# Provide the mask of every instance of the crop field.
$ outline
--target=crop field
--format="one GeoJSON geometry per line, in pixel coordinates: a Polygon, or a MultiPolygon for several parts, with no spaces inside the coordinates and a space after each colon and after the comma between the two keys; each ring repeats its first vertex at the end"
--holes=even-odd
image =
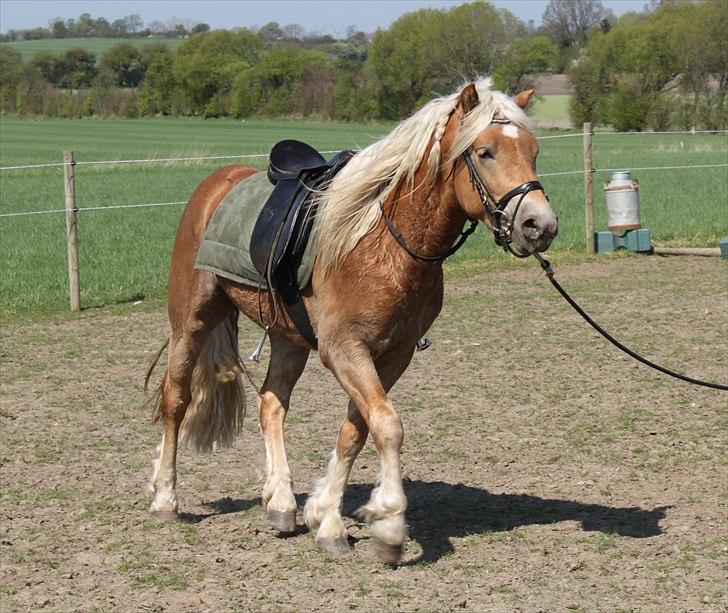
{"type": "MultiPolygon", "coordinates": [[[[606,344],[567,308],[535,266],[447,278],[445,308],[429,333],[434,346],[418,355],[390,395],[404,422],[403,475],[410,537],[401,566],[387,568],[376,560],[367,529],[352,514],[368,498],[379,466],[371,441],[355,464],[343,511],[354,551],[335,560],[319,551],[305,529],[286,539],[267,529],[260,499],[263,456],[251,388],[244,432],[232,449],[204,456],[181,449],[178,485],[181,521],[159,525],[149,517],[144,489],[159,431],[142,405],[141,379],[148,361],[167,334],[166,316],[158,304],[125,304],[28,322],[13,321],[1,326],[0,415],[0,597],[3,611],[209,610],[634,611],[724,611],[728,608],[727,419],[725,393],[672,381],[631,361],[606,344]]],[[[609,257],[558,267],[559,280],[610,330],[660,363],[711,380],[728,382],[726,262],[718,258],[639,257],[609,257]]],[[[313,354],[293,397],[285,432],[299,509],[315,477],[322,474],[347,402],[332,376],[313,354]]],[[[255,325],[241,320],[241,352],[247,355],[260,337],[255,325]]],[[[249,366],[251,377],[260,384],[266,371],[264,363],[249,366]]]]}
{"type": "Polygon", "coordinates": [[[74,48],[82,48],[94,53],[98,58],[112,47],[121,43],[127,43],[137,47],[142,47],[158,43],[164,44],[171,50],[175,49],[181,43],[183,39],[152,37],[147,38],[56,38],[21,41],[14,41],[6,43],[21,53],[22,59],[26,61],[39,51],[49,52],[54,54],[61,53],[74,48]]]}
{"type": "MultiPolygon", "coordinates": [[[[184,163],[76,166],[76,187],[79,209],[80,264],[83,307],[91,307],[160,297],[164,294],[169,255],[182,205],[83,212],[86,207],[186,201],[197,184],[214,169],[235,159],[184,163]]],[[[0,121],[0,161],[2,166],[60,162],[63,149],[73,149],[78,161],[250,154],[265,154],[273,143],[282,138],[299,138],[323,150],[363,147],[387,132],[392,125],[299,121],[160,119],[22,120],[4,116],[0,121]]],[[[0,217],[0,260],[4,272],[0,279],[0,309],[4,317],[33,317],[35,313],[63,311],[67,303],[67,284],[64,214],[51,213],[16,217],[0,217]]],[[[642,221],[658,244],[712,246],[728,231],[728,171],[725,167],[676,170],[634,170],[641,184],[642,221]]],[[[728,142],[725,134],[608,135],[594,136],[594,164],[597,169],[719,164],[728,162],[728,142]]],[[[63,208],[62,168],[0,171],[0,214],[63,208]]],[[[584,246],[582,174],[542,177],[543,183],[560,218],[560,234],[552,248],[561,260],[578,257],[584,246]]],[[[582,169],[581,137],[542,140],[538,171],[544,174],[582,169]]],[[[507,262],[481,228],[454,259],[451,268],[469,270],[481,260],[507,262]]],[[[606,228],[602,185],[609,173],[599,171],[595,176],[596,229],[606,228]]],[[[258,166],[265,163],[264,157],[247,161],[258,166]]]]}

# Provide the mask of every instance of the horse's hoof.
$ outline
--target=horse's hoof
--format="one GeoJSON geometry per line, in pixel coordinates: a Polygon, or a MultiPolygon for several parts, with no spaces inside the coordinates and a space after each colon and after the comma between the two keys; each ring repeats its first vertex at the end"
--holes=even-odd
{"type": "Polygon", "coordinates": [[[337,538],[316,538],[316,544],[322,549],[334,556],[342,556],[350,553],[351,549],[347,536],[342,536],[337,538]]]}
{"type": "Polygon", "coordinates": [[[267,521],[270,527],[283,534],[292,534],[297,532],[296,515],[295,511],[285,511],[267,510],[267,521]]]}
{"type": "Polygon", "coordinates": [[[394,545],[386,543],[374,537],[371,540],[376,554],[383,563],[390,565],[395,565],[399,562],[403,549],[403,545],[394,545]]]}
{"type": "Polygon", "coordinates": [[[175,522],[179,520],[179,516],[177,512],[171,511],[151,511],[151,515],[157,522],[162,523],[168,523],[175,522]]]}

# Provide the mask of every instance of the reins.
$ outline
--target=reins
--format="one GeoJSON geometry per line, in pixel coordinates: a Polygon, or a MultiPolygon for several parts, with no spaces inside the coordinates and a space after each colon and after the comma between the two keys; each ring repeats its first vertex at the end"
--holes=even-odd
{"type": "Polygon", "coordinates": [[[657,364],[638,354],[621,343],[594,321],[574,300],[562,287],[555,279],[555,273],[549,261],[544,258],[538,253],[534,251],[533,256],[537,259],[549,280],[558,292],[577,313],[602,336],[619,349],[633,358],[646,365],[664,374],[695,385],[721,390],[728,391],[728,386],[721,384],[709,382],[690,377],[666,368],[657,364]]]}
{"type": "Polygon", "coordinates": [[[381,204],[380,205],[382,216],[389,231],[401,247],[412,257],[418,260],[429,262],[443,261],[460,249],[467,239],[476,229],[478,222],[476,219],[468,219],[470,226],[463,231],[455,244],[448,250],[441,254],[433,256],[422,255],[415,252],[409,247],[399,231],[384,210],[381,204]]]}

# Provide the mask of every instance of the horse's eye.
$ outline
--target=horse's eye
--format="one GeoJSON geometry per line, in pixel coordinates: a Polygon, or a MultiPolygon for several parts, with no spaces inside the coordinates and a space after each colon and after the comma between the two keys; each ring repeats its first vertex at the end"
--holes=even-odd
{"type": "Polygon", "coordinates": [[[493,155],[492,155],[491,151],[486,148],[485,148],[478,150],[478,154],[481,159],[493,159],[493,155]]]}

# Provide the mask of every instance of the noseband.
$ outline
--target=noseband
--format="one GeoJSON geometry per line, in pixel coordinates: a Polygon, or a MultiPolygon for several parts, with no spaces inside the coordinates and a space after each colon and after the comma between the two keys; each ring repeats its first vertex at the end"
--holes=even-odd
{"type": "MultiPolygon", "coordinates": [[[[532,191],[542,191],[545,197],[545,191],[540,182],[536,180],[526,182],[509,191],[496,201],[490,193],[472,161],[471,150],[467,149],[462,155],[469,172],[471,181],[479,195],[483,207],[492,220],[495,243],[513,255],[520,258],[529,257],[530,254],[523,254],[513,249],[511,245],[513,238],[513,225],[522,202],[527,194],[532,191]],[[505,215],[505,210],[511,199],[519,195],[521,196],[510,219],[505,215]]],[[[506,123],[501,120],[493,120],[497,123],[506,123]]]]}

